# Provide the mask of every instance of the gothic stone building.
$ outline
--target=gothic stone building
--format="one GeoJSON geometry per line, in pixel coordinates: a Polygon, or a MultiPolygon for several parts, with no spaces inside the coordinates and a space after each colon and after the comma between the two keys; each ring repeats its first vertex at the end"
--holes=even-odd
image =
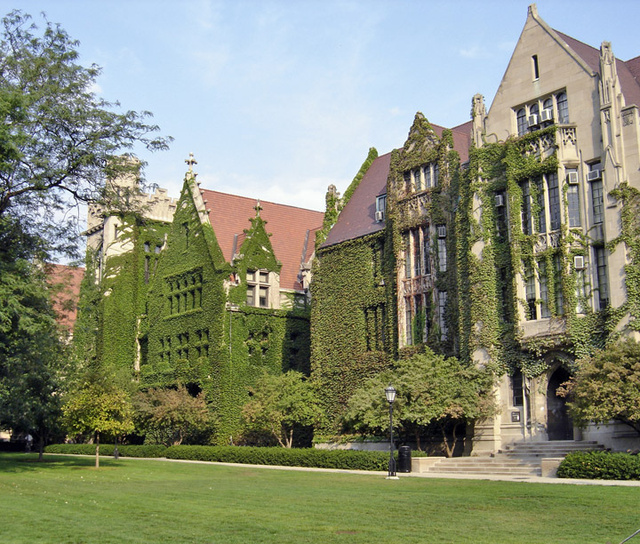
{"type": "MultiPolygon", "coordinates": [[[[449,130],[431,124],[418,113],[404,145],[388,154],[370,157],[342,202],[337,221],[318,250],[313,286],[312,341],[312,372],[326,393],[324,401],[335,427],[351,392],[367,377],[390,365],[392,360],[424,342],[439,351],[491,368],[500,379],[495,394],[502,409],[499,415],[474,427],[473,452],[485,454],[518,440],[596,439],[615,449],[625,449],[633,443],[625,428],[615,425],[575,429],[556,388],[569,377],[573,360],[591,353],[614,335],[638,336],[637,239],[637,201],[640,188],[640,56],[625,62],[615,58],[610,42],[603,42],[599,50],[548,27],[532,5],[503,79],[488,111],[480,94],[472,98],[472,121],[449,130]]],[[[338,201],[333,188],[327,196],[330,205],[338,201]]]]}
{"type": "MultiPolygon", "coordinates": [[[[88,225],[88,258],[86,279],[75,329],[79,345],[89,337],[87,356],[95,356],[116,375],[143,388],[185,385],[193,395],[203,390],[217,418],[217,443],[226,444],[240,430],[240,409],[248,399],[248,389],[263,371],[282,372],[292,368],[309,374],[309,272],[315,246],[315,233],[322,224],[323,213],[202,189],[190,165],[179,200],[171,199],[163,189],[138,196],[139,214],[106,213],[96,207],[90,210],[88,225]],[[97,337],[90,337],[91,331],[97,331],[97,337]]],[[[117,180],[119,185],[135,188],[136,180],[117,180]]]]}

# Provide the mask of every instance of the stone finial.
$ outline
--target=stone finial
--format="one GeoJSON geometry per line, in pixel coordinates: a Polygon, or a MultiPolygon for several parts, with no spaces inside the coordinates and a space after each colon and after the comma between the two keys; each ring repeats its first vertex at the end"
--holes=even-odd
{"type": "Polygon", "coordinates": [[[260,206],[260,202],[259,198],[256,202],[256,206],[254,208],[256,211],[256,217],[260,217],[260,211],[263,209],[261,205],[260,206]]]}
{"type": "Polygon", "coordinates": [[[193,172],[193,165],[197,164],[197,161],[195,160],[193,152],[192,151],[189,155],[189,158],[185,160],[185,162],[189,167],[189,172],[193,172]]]}

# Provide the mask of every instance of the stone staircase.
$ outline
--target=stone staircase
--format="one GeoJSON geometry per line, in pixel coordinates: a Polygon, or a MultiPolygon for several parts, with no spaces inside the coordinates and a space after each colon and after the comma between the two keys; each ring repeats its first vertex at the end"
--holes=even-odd
{"type": "Polygon", "coordinates": [[[594,441],[553,441],[549,442],[517,442],[487,457],[472,457],[440,458],[422,471],[431,473],[503,475],[514,477],[523,477],[540,476],[542,459],[549,458],[562,458],[571,452],[584,451],[605,450],[604,446],[594,441]]]}

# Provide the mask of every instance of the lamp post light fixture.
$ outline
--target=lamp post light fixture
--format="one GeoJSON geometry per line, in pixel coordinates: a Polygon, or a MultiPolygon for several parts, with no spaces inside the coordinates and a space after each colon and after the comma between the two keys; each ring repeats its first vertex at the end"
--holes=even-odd
{"type": "Polygon", "coordinates": [[[390,455],[388,473],[387,479],[399,479],[396,475],[396,464],[395,459],[393,453],[394,446],[393,439],[393,404],[395,400],[396,395],[396,391],[394,387],[390,384],[385,390],[386,399],[389,404],[390,432],[390,455]]]}

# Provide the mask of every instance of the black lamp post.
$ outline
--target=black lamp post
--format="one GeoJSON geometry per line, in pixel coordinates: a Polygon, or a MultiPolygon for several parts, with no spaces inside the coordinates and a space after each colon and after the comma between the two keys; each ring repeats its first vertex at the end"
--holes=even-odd
{"type": "Polygon", "coordinates": [[[395,401],[396,393],[395,388],[390,384],[385,390],[386,399],[389,404],[390,430],[390,454],[388,474],[387,479],[397,479],[396,472],[396,466],[395,459],[393,453],[394,446],[393,439],[393,402],[395,401]]]}

